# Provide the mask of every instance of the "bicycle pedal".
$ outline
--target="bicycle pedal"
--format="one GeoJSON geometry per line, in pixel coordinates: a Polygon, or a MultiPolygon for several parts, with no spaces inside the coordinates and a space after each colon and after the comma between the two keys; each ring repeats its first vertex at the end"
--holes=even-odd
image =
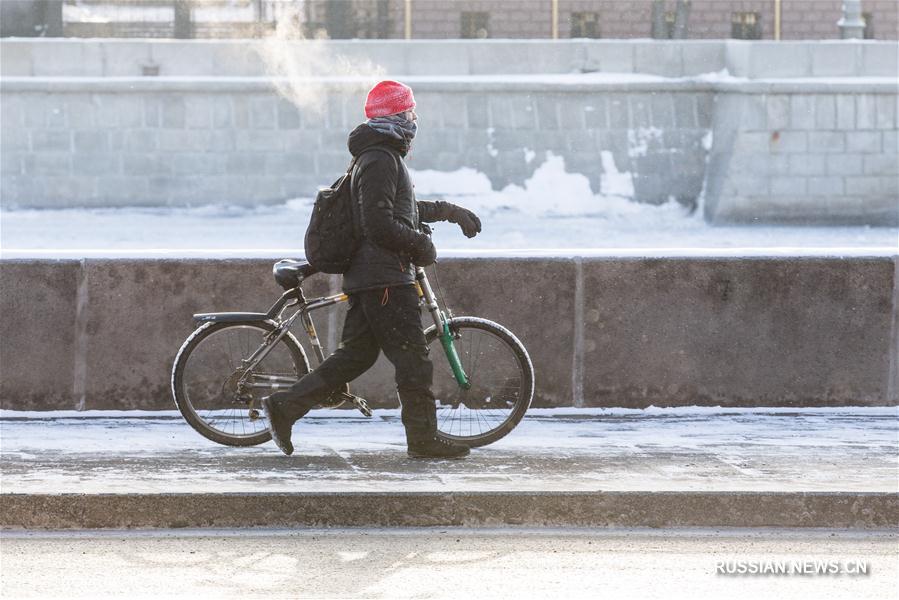
{"type": "Polygon", "coordinates": [[[345,391],[341,391],[332,396],[335,398],[352,403],[365,417],[372,417],[372,412],[365,399],[359,397],[345,391]]]}
{"type": "Polygon", "coordinates": [[[353,402],[356,407],[364,416],[368,417],[372,417],[372,412],[366,401],[362,398],[353,395],[353,402]]]}

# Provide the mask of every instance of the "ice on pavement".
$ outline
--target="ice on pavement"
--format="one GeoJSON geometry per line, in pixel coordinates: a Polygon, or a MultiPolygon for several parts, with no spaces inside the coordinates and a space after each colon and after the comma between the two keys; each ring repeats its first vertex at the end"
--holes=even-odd
{"type": "Polygon", "coordinates": [[[294,429],[295,455],[286,458],[270,443],[248,448],[227,448],[202,438],[173,411],[28,412],[4,411],[0,416],[0,467],[4,493],[116,492],[369,491],[495,490],[649,490],[896,491],[897,407],[777,408],[682,407],[645,409],[533,409],[515,430],[495,444],[474,451],[468,460],[430,463],[406,459],[402,424],[397,410],[377,410],[371,420],[347,410],[317,410],[301,420],[294,429]]]}
{"type": "MultiPolygon", "coordinates": [[[[511,184],[495,191],[486,175],[468,167],[452,172],[411,169],[419,199],[444,199],[474,209],[482,219],[484,232],[472,239],[465,238],[454,224],[440,223],[435,226],[435,242],[442,257],[471,254],[566,255],[582,254],[641,255],[890,255],[899,253],[899,231],[895,228],[768,226],[711,226],[702,219],[700,212],[671,200],[658,206],[634,202],[631,173],[618,170],[610,156],[602,157],[603,175],[600,194],[594,194],[585,175],[567,172],[563,159],[550,153],[539,159],[529,150],[532,159],[541,161],[531,177],[520,185],[511,184]]],[[[280,204],[252,206],[207,205],[192,207],[85,208],[0,211],[0,251],[3,257],[164,256],[302,256],[303,237],[312,207],[311,189],[309,198],[296,198],[280,204]]]]}

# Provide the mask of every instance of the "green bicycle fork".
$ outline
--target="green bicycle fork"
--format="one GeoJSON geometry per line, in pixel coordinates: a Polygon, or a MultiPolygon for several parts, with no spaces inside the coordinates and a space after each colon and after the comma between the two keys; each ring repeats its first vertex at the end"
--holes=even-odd
{"type": "Polygon", "coordinates": [[[442,316],[443,326],[442,331],[439,336],[440,340],[450,364],[455,378],[461,388],[466,389],[470,389],[471,385],[470,381],[463,368],[454,344],[453,334],[451,333],[448,321],[443,314],[442,316]]]}

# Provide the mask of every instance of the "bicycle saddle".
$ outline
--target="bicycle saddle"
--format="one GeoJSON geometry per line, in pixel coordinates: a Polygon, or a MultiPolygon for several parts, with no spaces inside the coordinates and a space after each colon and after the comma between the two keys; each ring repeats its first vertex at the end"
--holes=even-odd
{"type": "Polygon", "coordinates": [[[293,259],[282,259],[274,264],[273,269],[273,274],[276,281],[283,289],[288,290],[298,287],[304,279],[318,272],[318,271],[307,262],[293,259]]]}

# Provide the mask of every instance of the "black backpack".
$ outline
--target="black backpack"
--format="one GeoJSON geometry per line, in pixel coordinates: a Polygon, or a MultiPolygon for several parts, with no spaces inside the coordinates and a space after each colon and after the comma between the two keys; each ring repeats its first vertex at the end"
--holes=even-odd
{"type": "Polygon", "coordinates": [[[333,183],[330,187],[321,189],[317,193],[310,221],[305,234],[304,244],[306,260],[318,271],[333,274],[343,274],[348,270],[353,256],[359,245],[361,236],[359,229],[355,224],[352,188],[352,172],[361,153],[352,159],[346,173],[333,183]]]}

